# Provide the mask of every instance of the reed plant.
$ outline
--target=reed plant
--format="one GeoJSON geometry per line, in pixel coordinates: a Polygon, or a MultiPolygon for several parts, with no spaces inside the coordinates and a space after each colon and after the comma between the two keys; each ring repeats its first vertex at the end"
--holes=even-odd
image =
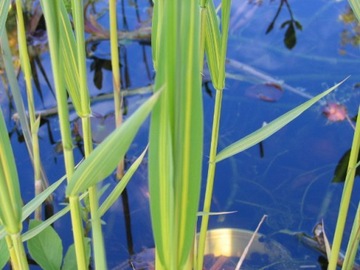
{"type": "MultiPolygon", "coordinates": [[[[22,208],[19,182],[4,121],[0,119],[0,142],[3,146],[0,150],[0,200],[0,218],[1,224],[0,239],[4,238],[10,255],[0,256],[0,266],[4,265],[9,256],[15,269],[27,269],[27,263],[22,241],[28,242],[28,249],[32,257],[44,268],[60,269],[63,258],[61,253],[48,255],[45,250],[38,250],[37,246],[45,246],[52,240],[62,252],[61,242],[50,225],[70,211],[72,222],[74,245],[69,248],[64,260],[63,269],[87,269],[91,252],[97,269],[107,269],[101,221],[102,216],[118,198],[144,157],[146,149],[126,172],[118,174],[122,179],[100,206],[98,184],[112,173],[121,163],[139,128],[151,112],[151,122],[149,134],[149,184],[151,221],[156,250],[156,269],[202,269],[208,217],[211,213],[211,200],[217,162],[232,156],[262,141],[286,125],[330,92],[337,88],[338,84],[283,115],[274,121],[218,152],[218,140],[223,90],[225,86],[225,66],[231,1],[222,0],[219,14],[213,2],[209,0],[194,1],[190,0],[155,0],[153,12],[152,44],[153,62],[156,75],[153,95],[121,125],[121,100],[116,25],[115,1],[110,1],[110,24],[114,95],[118,127],[101,143],[93,150],[90,116],[91,110],[85,62],[83,9],[82,1],[72,0],[71,13],[74,29],[63,1],[40,0],[48,33],[50,55],[55,87],[62,143],[64,148],[65,176],[38,194],[22,208]],[[201,213],[201,227],[199,241],[195,240],[199,208],[200,188],[202,179],[203,141],[202,73],[205,58],[216,93],[206,187],[205,201],[201,213]],[[28,231],[22,233],[22,224],[65,179],[67,179],[66,195],[69,199],[69,205],[44,222],[32,222],[28,231]],[[84,138],[85,159],[75,167],[70,129],[68,99],[68,94],[82,122],[84,138]],[[88,236],[84,234],[84,221],[81,215],[83,206],[90,207],[92,253],[90,247],[88,236]]],[[[12,90],[19,88],[11,66],[11,56],[6,44],[5,18],[10,4],[9,0],[0,2],[0,27],[2,58],[8,63],[6,71],[12,90]]],[[[29,153],[38,152],[35,139],[39,121],[32,116],[30,120],[29,153]]],[[[22,61],[27,62],[23,33],[18,39],[22,47],[22,61]]],[[[19,103],[18,111],[22,111],[22,123],[24,131],[28,126],[25,112],[19,103]]],[[[27,85],[31,92],[30,76],[26,75],[27,85]]],[[[34,166],[37,180],[40,168],[34,166]]],[[[32,106],[30,94],[27,101],[32,106]]],[[[19,7],[23,3],[16,1],[19,7]]]]}

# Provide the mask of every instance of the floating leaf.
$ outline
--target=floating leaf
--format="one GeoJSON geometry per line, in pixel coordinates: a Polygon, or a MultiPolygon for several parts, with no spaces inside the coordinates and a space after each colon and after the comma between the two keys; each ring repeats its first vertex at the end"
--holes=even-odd
{"type": "Polygon", "coordinates": [[[302,30],[302,26],[300,22],[295,20],[294,23],[295,23],[295,27],[299,30],[302,30]]]}
{"type": "Polygon", "coordinates": [[[294,25],[291,23],[288,27],[285,33],[284,42],[285,46],[289,49],[292,49],[296,44],[296,34],[294,25]]]}
{"type": "Polygon", "coordinates": [[[292,22],[291,20],[286,20],[288,21],[283,22],[280,27],[281,29],[285,27],[285,26],[289,24],[290,26],[292,22]]]}
{"type": "MultiPolygon", "coordinates": [[[[350,154],[351,149],[350,149],[346,151],[341,158],[338,163],[335,170],[335,174],[332,180],[333,184],[334,183],[344,182],[346,177],[350,154]]],[[[355,174],[356,176],[360,176],[360,167],[357,167],[356,170],[355,174]]],[[[358,157],[358,163],[360,160],[360,154],[358,157]]]]}

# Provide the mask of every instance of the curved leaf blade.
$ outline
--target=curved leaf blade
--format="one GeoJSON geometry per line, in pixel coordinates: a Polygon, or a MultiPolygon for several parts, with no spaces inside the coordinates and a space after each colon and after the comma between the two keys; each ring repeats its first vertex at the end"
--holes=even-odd
{"type": "Polygon", "coordinates": [[[150,98],[131,116],[117,129],[111,134],[90,154],[88,158],[84,160],[75,171],[72,178],[70,180],[66,191],[66,195],[69,196],[75,195],[84,191],[89,187],[95,184],[110,175],[124,156],[128,149],[138,130],[152,109],[159,97],[161,91],[159,91],[150,98]]]}
{"type": "Polygon", "coordinates": [[[269,137],[283,127],[296,118],[322,98],[334,90],[342,84],[347,78],[320,94],[311,99],[286,113],[279,117],[273,121],[252,133],[245,137],[230,145],[218,153],[215,161],[218,162],[232,156],[245,150],[255,145],[260,142],[269,137]]]}

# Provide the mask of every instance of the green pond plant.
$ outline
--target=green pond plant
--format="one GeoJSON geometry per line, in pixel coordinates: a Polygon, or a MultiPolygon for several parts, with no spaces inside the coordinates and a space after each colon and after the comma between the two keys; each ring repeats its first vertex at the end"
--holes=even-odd
{"type": "MultiPolygon", "coordinates": [[[[341,82],[288,112],[258,130],[218,151],[218,140],[223,90],[225,86],[225,69],[231,0],[222,0],[218,12],[212,0],[190,0],[154,0],[152,34],[151,38],[153,63],[156,74],[153,94],[130,116],[122,124],[119,61],[116,18],[116,1],[109,0],[111,53],[112,58],[114,97],[117,128],[93,150],[91,127],[91,105],[87,82],[84,32],[83,1],[72,0],[70,10],[66,8],[64,1],[54,1],[40,0],[42,11],[45,18],[58,112],[65,167],[64,176],[53,184],[38,190],[32,200],[23,207],[19,188],[23,179],[19,181],[5,122],[0,112],[0,268],[10,259],[14,269],[28,269],[24,243],[33,259],[44,269],[87,269],[91,259],[96,269],[107,269],[106,255],[101,218],[119,197],[146,154],[147,147],[124,175],[121,166],[125,155],[142,123],[151,115],[148,160],[151,222],[155,244],[155,269],[202,269],[208,220],[211,213],[211,200],[217,163],[257,144],[286,125],[339,86],[341,82]],[[202,71],[206,61],[216,93],[204,205],[199,207],[202,176],[203,147],[204,131],[203,124],[202,71]],[[34,213],[40,218],[38,210],[66,178],[67,184],[66,193],[69,203],[47,220],[31,220],[27,231],[22,232],[23,222],[34,213]],[[85,159],[75,166],[69,118],[69,98],[82,122],[84,138],[85,159]],[[69,247],[64,258],[62,242],[51,224],[69,212],[71,216],[74,244],[69,247]],[[97,185],[117,169],[120,180],[100,206],[99,199],[104,189],[97,185]],[[200,236],[196,242],[196,226],[199,216],[201,220],[200,236]],[[92,235],[86,233],[89,226],[92,235]]],[[[31,74],[27,52],[21,8],[23,1],[17,0],[20,55],[28,92],[27,98],[30,126],[19,91],[19,87],[12,64],[5,27],[6,20],[11,0],[2,0],[0,4],[0,36],[1,56],[6,67],[6,74],[16,105],[30,155],[34,163],[34,181],[47,179],[42,169],[37,138],[39,119],[35,117],[31,86],[31,74]]],[[[352,243],[346,264],[354,260],[354,248],[359,240],[357,221],[351,239],[352,243]]],[[[353,148],[359,148],[360,125],[356,124],[353,148]]],[[[353,150],[348,179],[354,170],[357,151],[353,150]]],[[[329,265],[339,252],[335,242],[329,265]]]]}

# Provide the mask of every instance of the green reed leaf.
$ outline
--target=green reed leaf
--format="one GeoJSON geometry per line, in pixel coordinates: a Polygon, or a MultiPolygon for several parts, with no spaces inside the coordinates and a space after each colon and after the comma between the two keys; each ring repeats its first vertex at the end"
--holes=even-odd
{"type": "Polygon", "coordinates": [[[217,88],[219,85],[218,78],[219,80],[219,71],[221,64],[220,58],[221,46],[221,38],[218,19],[213,1],[208,1],[205,11],[206,22],[205,27],[205,48],[206,56],[212,81],[216,89],[223,89],[221,88],[217,88]]]}
{"type": "Polygon", "coordinates": [[[76,43],[75,38],[69,18],[63,1],[61,1],[60,6],[60,19],[61,23],[60,26],[62,35],[61,42],[61,56],[63,60],[64,69],[64,76],[67,89],[73,103],[76,111],[79,116],[88,115],[90,112],[90,103],[85,110],[81,106],[80,90],[79,77],[79,71],[78,67],[77,58],[76,43]]]}
{"type": "Polygon", "coordinates": [[[153,38],[156,48],[156,54],[157,74],[155,82],[155,91],[164,86],[164,93],[159,101],[152,114],[150,132],[149,165],[149,183],[151,216],[156,247],[157,259],[156,264],[158,269],[186,269],[184,265],[190,262],[189,258],[194,241],[200,190],[202,157],[203,121],[200,68],[200,10],[196,1],[186,0],[170,3],[166,1],[157,1],[154,8],[158,8],[157,36],[153,38]],[[186,17],[179,16],[186,13],[186,17]]]}
{"type": "MultiPolygon", "coordinates": [[[[34,237],[40,233],[44,230],[49,226],[59,219],[67,213],[68,213],[70,209],[69,205],[66,206],[55,214],[37,226],[29,230],[23,234],[22,235],[22,241],[24,242],[34,237]]],[[[79,196],[80,201],[81,200],[83,199],[87,196],[88,192],[86,192],[79,196]]]]}
{"type": "Polygon", "coordinates": [[[64,175],[63,177],[54,183],[42,192],[35,197],[23,207],[22,217],[22,221],[26,220],[35,210],[37,208],[42,205],[42,204],[58,187],[63,183],[66,178],[64,175]]]}
{"type": "Polygon", "coordinates": [[[124,175],[110,194],[105,200],[99,208],[99,217],[103,216],[106,212],[114,203],[118,199],[122,192],[123,191],[133,175],[136,171],[140,165],[143,159],[148,148],[147,146],[146,148],[142,153],[134,162],[126,172],[124,175]]]}
{"type": "Polygon", "coordinates": [[[21,223],[22,201],[20,193],[20,189],[18,176],[14,158],[5,122],[1,108],[0,109],[0,218],[8,233],[16,234],[20,232],[22,227],[21,223]]]}
{"type": "Polygon", "coordinates": [[[358,21],[360,21],[360,2],[357,0],[348,0],[349,3],[358,21]]]}
{"type": "Polygon", "coordinates": [[[2,36],[2,33],[5,29],[5,25],[8,13],[10,2],[10,0],[4,0],[0,2],[0,36],[2,36]]]}
{"type": "Polygon", "coordinates": [[[255,145],[260,142],[269,137],[283,127],[296,118],[326,95],[333,91],[347,79],[346,79],[327,90],[295,108],[279,117],[273,121],[252,133],[236,142],[230,145],[218,153],[215,161],[218,162],[232,156],[245,150],[255,145]]]}
{"type": "Polygon", "coordinates": [[[126,120],[122,126],[118,128],[111,134],[84,160],[75,171],[69,182],[66,192],[67,196],[75,195],[86,190],[89,187],[104,179],[111,174],[119,162],[123,158],[138,130],[152,109],[159,97],[160,92],[150,97],[143,105],[126,120]]]}

